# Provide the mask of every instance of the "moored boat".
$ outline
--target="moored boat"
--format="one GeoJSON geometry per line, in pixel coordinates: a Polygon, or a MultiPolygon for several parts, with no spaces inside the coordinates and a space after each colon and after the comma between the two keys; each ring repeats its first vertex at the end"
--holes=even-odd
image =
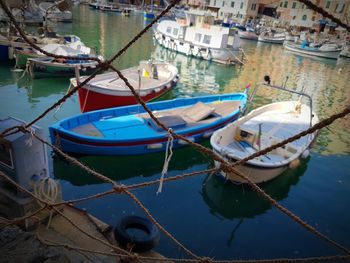
{"type": "Polygon", "coordinates": [[[236,29],[228,28],[224,28],[220,26],[214,25],[214,17],[211,13],[195,10],[190,11],[185,11],[186,19],[179,18],[175,21],[171,20],[162,20],[154,29],[154,37],[157,42],[164,47],[177,52],[182,53],[188,56],[192,56],[225,64],[229,64],[242,63],[242,54],[240,44],[240,40],[236,29]]]}
{"type": "MultiPolygon", "coordinates": [[[[140,105],[127,106],[90,112],[78,115],[61,121],[49,127],[51,140],[55,145],[64,151],[68,152],[91,155],[134,155],[165,151],[168,139],[168,133],[166,132],[155,123],[140,105]]],[[[172,129],[179,134],[194,142],[199,142],[210,137],[213,131],[228,123],[236,120],[245,108],[247,97],[245,93],[236,93],[234,94],[227,94],[188,98],[182,98],[171,100],[148,103],[147,106],[166,127],[172,129]]],[[[174,137],[172,145],[174,149],[186,145],[186,141],[180,140],[174,137]]]]}
{"type": "MultiPolygon", "coordinates": [[[[312,110],[312,103],[310,99],[310,106],[303,104],[299,101],[287,101],[272,103],[261,107],[252,111],[247,115],[242,117],[234,123],[230,124],[214,133],[210,141],[215,153],[222,157],[226,160],[233,163],[251,155],[258,151],[282,141],[307,129],[318,122],[318,118],[312,110]]],[[[268,181],[276,177],[289,168],[297,166],[300,158],[307,156],[310,147],[317,134],[313,133],[289,143],[266,154],[248,161],[243,165],[236,167],[239,171],[244,173],[249,179],[256,183],[260,183],[268,181]]],[[[234,182],[243,183],[247,182],[235,173],[227,173],[221,170],[221,173],[225,178],[234,182]]],[[[291,91],[285,88],[277,87],[282,90],[291,91]]],[[[217,161],[215,166],[221,165],[217,161]]],[[[271,88],[277,86],[267,85],[271,88]]]]}
{"type": "Polygon", "coordinates": [[[258,40],[260,42],[276,44],[283,44],[286,38],[285,35],[285,33],[276,33],[272,31],[264,31],[259,35],[258,40]]]}
{"type": "Polygon", "coordinates": [[[338,45],[334,44],[325,44],[317,46],[306,46],[306,45],[289,42],[285,42],[284,44],[284,48],[289,51],[303,55],[318,57],[332,59],[336,59],[339,57],[342,50],[341,49],[338,45]]]}
{"type": "MultiPolygon", "coordinates": [[[[116,72],[108,72],[110,73],[99,74],[78,90],[80,109],[83,112],[126,105],[135,104],[138,102],[122,79],[120,79],[116,72]]],[[[157,98],[169,91],[175,86],[178,80],[178,72],[176,67],[170,63],[151,61],[141,61],[138,66],[122,70],[122,74],[127,78],[129,82],[135,89],[144,101],[149,101],[157,98]]],[[[73,86],[77,86],[77,80],[74,78],[70,80],[73,86]]],[[[78,81],[81,82],[86,78],[82,77],[78,81]]]]}
{"type": "MultiPolygon", "coordinates": [[[[91,48],[85,46],[82,42],[78,41],[73,43],[67,44],[48,44],[40,47],[45,51],[55,55],[70,56],[75,56],[84,54],[89,55],[95,55],[91,48]]],[[[15,49],[14,53],[16,60],[16,67],[25,67],[29,58],[41,58],[47,56],[40,52],[31,48],[26,48],[24,49],[15,49]]]]}
{"type": "MultiPolygon", "coordinates": [[[[94,60],[82,60],[58,59],[47,57],[40,58],[29,58],[27,66],[30,74],[32,78],[55,77],[71,77],[75,75],[77,70],[82,74],[89,75],[95,71],[98,64],[98,62],[94,60]]],[[[81,57],[87,57],[82,55],[81,55],[81,57]]]]}
{"type": "Polygon", "coordinates": [[[245,31],[238,31],[238,34],[241,39],[245,39],[257,41],[259,37],[255,32],[254,30],[248,29],[245,31]]]}

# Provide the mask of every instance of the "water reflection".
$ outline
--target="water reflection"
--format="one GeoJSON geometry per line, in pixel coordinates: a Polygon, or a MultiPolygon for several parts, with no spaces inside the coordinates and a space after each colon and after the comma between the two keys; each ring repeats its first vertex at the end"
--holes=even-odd
{"type": "MultiPolygon", "coordinates": [[[[166,49],[157,44],[156,43],[154,52],[151,54],[151,58],[157,60],[163,60],[175,64],[178,69],[180,77],[180,82],[176,89],[177,96],[186,97],[222,93],[224,92],[224,86],[232,80],[230,79],[237,77],[239,68],[232,66],[228,66],[209,61],[191,57],[166,49]]],[[[242,86],[241,91],[244,90],[242,86]]]]}
{"type": "MultiPolygon", "coordinates": [[[[156,153],[139,156],[89,156],[78,158],[81,162],[98,172],[103,174],[112,179],[118,181],[123,181],[135,177],[139,177],[145,180],[145,177],[150,177],[154,175],[159,175],[162,170],[164,161],[165,153],[156,153]]],[[[66,180],[70,182],[74,185],[86,185],[103,183],[102,181],[84,171],[76,166],[68,163],[57,157],[55,157],[53,161],[54,174],[56,178],[66,180]]],[[[177,172],[182,171],[186,171],[199,164],[205,164],[209,161],[193,149],[189,147],[185,147],[174,152],[169,165],[169,172],[176,169],[177,172]]],[[[205,142],[205,144],[209,144],[209,142],[205,142]]]]}
{"type": "MultiPolygon", "coordinates": [[[[212,214],[218,217],[222,217],[227,219],[244,218],[251,218],[264,213],[271,208],[271,204],[249,188],[248,186],[242,185],[235,185],[225,180],[221,177],[216,175],[208,175],[203,183],[201,193],[204,201],[209,207],[212,214]]],[[[287,197],[291,187],[297,184],[300,178],[305,172],[307,168],[307,164],[308,160],[303,160],[300,166],[294,170],[289,169],[277,178],[269,182],[261,184],[261,188],[273,198],[277,200],[281,200],[287,197]]]]}

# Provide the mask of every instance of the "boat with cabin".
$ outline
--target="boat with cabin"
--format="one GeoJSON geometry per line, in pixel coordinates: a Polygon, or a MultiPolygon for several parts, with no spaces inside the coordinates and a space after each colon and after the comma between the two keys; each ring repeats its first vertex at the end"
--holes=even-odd
{"type": "MultiPolygon", "coordinates": [[[[118,76],[116,72],[107,72],[109,73],[99,74],[93,79],[79,89],[78,92],[80,107],[81,112],[85,112],[95,110],[134,104],[139,103],[129,88],[122,79],[118,76]]],[[[154,61],[141,61],[138,66],[133,67],[126,69],[120,71],[127,78],[129,83],[133,86],[135,90],[145,102],[158,98],[168,92],[177,84],[178,78],[178,72],[177,67],[169,63],[154,61]]],[[[86,77],[71,78],[71,83],[75,88],[80,83],[84,81],[86,77]]]]}
{"type": "MultiPolygon", "coordinates": [[[[282,87],[272,85],[268,84],[258,85],[252,95],[253,97],[258,87],[263,86],[285,91],[300,95],[299,100],[275,102],[258,108],[234,122],[215,132],[212,136],[210,142],[215,153],[232,164],[268,147],[280,142],[301,132],[309,128],[318,122],[318,117],[312,110],[312,101],[309,95],[282,87]],[[311,101],[309,105],[301,103],[301,98],[305,96],[311,101]]],[[[308,156],[310,147],[316,136],[316,132],[305,136],[295,141],[291,142],[268,153],[248,161],[244,164],[236,167],[242,173],[255,183],[262,183],[273,179],[289,168],[296,168],[300,162],[299,158],[304,158],[308,156]]],[[[238,183],[247,183],[247,181],[235,173],[220,172],[228,180],[238,183]]],[[[220,163],[215,160],[215,166],[220,167],[220,163]]]]}
{"type": "Polygon", "coordinates": [[[168,49],[190,56],[213,61],[225,64],[229,64],[242,63],[242,59],[243,53],[241,52],[240,39],[235,29],[231,28],[224,28],[220,26],[214,25],[215,16],[209,12],[201,10],[193,10],[189,11],[185,11],[185,18],[177,18],[176,21],[170,20],[162,20],[154,28],[154,37],[157,43],[168,49]]]}
{"type": "Polygon", "coordinates": [[[286,41],[284,44],[284,48],[289,51],[295,53],[302,55],[332,59],[338,59],[342,50],[341,46],[338,45],[333,43],[317,44],[307,44],[303,42],[301,44],[297,43],[289,42],[286,41]]]}
{"type": "MultiPolygon", "coordinates": [[[[65,152],[89,155],[138,155],[165,151],[169,139],[168,132],[159,127],[140,104],[94,111],[67,118],[49,127],[51,142],[65,152]]],[[[147,106],[157,118],[166,127],[194,142],[199,142],[209,138],[215,130],[237,119],[245,109],[247,97],[245,93],[236,93],[187,98],[183,98],[147,103],[147,106]]],[[[173,137],[171,148],[175,149],[187,145],[188,142],[173,137]]]]}

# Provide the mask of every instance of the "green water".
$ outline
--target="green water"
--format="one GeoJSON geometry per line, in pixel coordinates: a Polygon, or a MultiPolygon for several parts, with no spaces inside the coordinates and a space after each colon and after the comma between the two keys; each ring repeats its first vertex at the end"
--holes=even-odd
{"type": "MultiPolygon", "coordinates": [[[[182,243],[196,254],[217,259],[244,259],[290,257],[303,257],[338,254],[338,251],[297,224],[245,187],[227,183],[217,177],[205,174],[165,184],[161,194],[156,195],[157,185],[132,191],[159,222],[182,243]]],[[[240,68],[215,64],[173,53],[154,45],[150,32],[141,38],[133,47],[115,61],[114,65],[121,69],[136,65],[142,59],[156,58],[171,61],[177,65],[180,75],[180,81],[176,88],[169,94],[167,98],[241,91],[248,82],[254,85],[262,81],[264,75],[269,74],[274,84],[287,83],[288,87],[304,91],[312,96],[316,112],[321,120],[349,105],[350,60],[320,60],[301,57],[287,52],[280,46],[245,41],[243,45],[248,58],[247,63],[240,68]]],[[[334,122],[329,129],[322,130],[309,158],[297,169],[288,171],[274,180],[262,185],[263,189],[285,206],[324,234],[350,248],[350,213],[348,202],[350,195],[350,123],[348,118],[334,122]]],[[[66,93],[69,80],[60,78],[29,80],[21,77],[21,73],[11,71],[12,65],[0,62],[0,117],[13,116],[28,121],[32,120],[66,93]]],[[[74,10],[74,24],[61,24],[56,28],[58,32],[76,34],[89,46],[94,46],[108,59],[145,26],[142,15],[123,16],[97,12],[83,6],[74,10]]],[[[158,179],[163,166],[164,154],[153,154],[144,156],[122,157],[109,157],[93,156],[78,158],[85,164],[125,185],[158,179]]],[[[110,189],[109,185],[56,158],[50,162],[54,177],[61,180],[64,200],[90,195],[110,189]]],[[[143,210],[125,196],[114,195],[82,203],[78,205],[113,226],[121,217],[132,214],[144,216],[143,210]]],[[[212,167],[212,162],[191,148],[184,148],[175,151],[170,163],[168,177],[212,167]]],[[[49,125],[59,120],[79,113],[78,99],[75,95],[67,100],[58,110],[50,113],[37,123],[47,131],[49,125]]],[[[162,234],[160,243],[155,249],[168,257],[185,257],[184,253],[170,240],[162,234]]],[[[263,90],[255,103],[259,105],[278,99],[288,99],[289,95],[263,90]]],[[[207,140],[203,145],[211,147],[207,140]]]]}

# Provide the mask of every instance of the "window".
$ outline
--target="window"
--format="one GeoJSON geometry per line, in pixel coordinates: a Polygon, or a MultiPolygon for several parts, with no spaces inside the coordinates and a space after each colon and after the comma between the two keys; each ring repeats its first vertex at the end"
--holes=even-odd
{"type": "Polygon", "coordinates": [[[171,34],[171,27],[167,27],[167,28],[166,32],[170,34],[171,34]]]}
{"type": "Polygon", "coordinates": [[[216,0],[214,0],[214,6],[216,6],[216,0]]]}
{"type": "Polygon", "coordinates": [[[251,10],[255,10],[256,8],[256,4],[252,4],[251,9],[251,10]]]}
{"type": "Polygon", "coordinates": [[[178,30],[179,32],[178,28],[174,28],[173,31],[173,35],[177,36],[178,34],[178,30]]]}
{"type": "Polygon", "coordinates": [[[243,1],[240,6],[240,9],[242,9],[244,4],[243,1]]]}
{"type": "Polygon", "coordinates": [[[281,8],[283,6],[283,2],[281,0],[280,5],[281,8]]]}
{"type": "Polygon", "coordinates": [[[296,18],[296,16],[293,16],[292,20],[295,20],[296,18]]]}
{"type": "Polygon", "coordinates": [[[303,21],[307,20],[307,15],[303,15],[302,18],[303,21]]]}
{"type": "Polygon", "coordinates": [[[204,35],[203,42],[205,44],[210,44],[211,38],[211,36],[209,35],[204,35]]]}
{"type": "Polygon", "coordinates": [[[302,5],[302,9],[304,9],[305,5],[303,3],[302,5]]]}
{"type": "Polygon", "coordinates": [[[326,7],[324,8],[329,9],[331,2],[332,1],[327,1],[326,3],[326,7]]]}
{"type": "Polygon", "coordinates": [[[223,16],[223,12],[220,12],[220,16],[223,16]]]}
{"type": "Polygon", "coordinates": [[[288,6],[288,1],[285,1],[284,4],[284,8],[287,8],[288,6]]]}
{"type": "Polygon", "coordinates": [[[226,6],[225,5],[225,1],[222,2],[222,7],[226,6]]]}
{"type": "Polygon", "coordinates": [[[337,4],[336,6],[336,10],[335,8],[336,13],[342,13],[344,9],[344,3],[340,4],[337,4]]]}
{"type": "Polygon", "coordinates": [[[0,164],[5,165],[5,166],[13,169],[14,167],[12,156],[12,152],[9,146],[4,143],[0,143],[0,164]]]}
{"type": "Polygon", "coordinates": [[[292,9],[295,9],[297,4],[296,2],[293,2],[292,7],[292,9]]]}
{"type": "Polygon", "coordinates": [[[235,2],[231,2],[231,8],[234,8],[235,2]]]}
{"type": "Polygon", "coordinates": [[[196,33],[195,36],[195,42],[200,42],[201,40],[201,36],[203,36],[199,33],[196,33]]]}

